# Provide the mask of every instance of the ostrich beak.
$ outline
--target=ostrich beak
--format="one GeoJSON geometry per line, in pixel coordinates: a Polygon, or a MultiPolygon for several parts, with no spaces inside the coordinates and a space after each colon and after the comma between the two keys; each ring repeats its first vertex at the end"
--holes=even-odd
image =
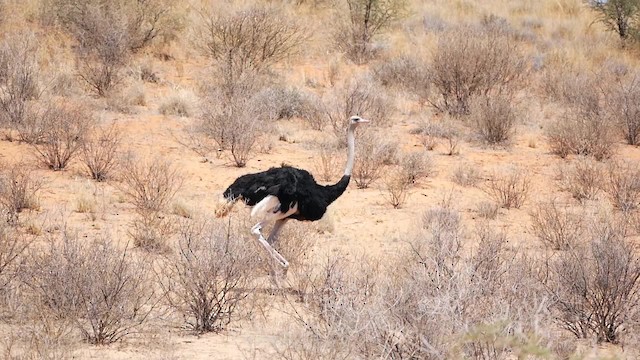
{"type": "Polygon", "coordinates": [[[370,121],[371,120],[361,118],[358,122],[361,123],[369,123],[370,121]]]}

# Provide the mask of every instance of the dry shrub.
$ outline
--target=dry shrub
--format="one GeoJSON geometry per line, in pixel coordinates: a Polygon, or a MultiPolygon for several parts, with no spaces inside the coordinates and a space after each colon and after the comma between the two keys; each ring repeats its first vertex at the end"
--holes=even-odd
{"type": "Polygon", "coordinates": [[[374,182],[380,178],[384,167],[385,155],[388,150],[387,140],[379,133],[372,131],[361,131],[358,140],[355,165],[353,172],[353,179],[359,189],[368,188],[374,182]]]}
{"type": "Polygon", "coordinates": [[[602,160],[611,157],[615,150],[616,143],[615,128],[615,122],[611,120],[610,116],[603,105],[602,90],[596,85],[601,81],[605,81],[605,78],[592,76],[585,79],[584,87],[573,89],[577,93],[571,93],[567,100],[569,107],[560,118],[551,124],[546,132],[548,142],[552,152],[564,158],[571,154],[592,156],[597,160],[602,160]]]}
{"type": "Polygon", "coordinates": [[[344,160],[339,156],[343,154],[338,149],[336,143],[329,141],[319,143],[316,152],[314,167],[315,169],[315,175],[322,181],[328,182],[333,180],[339,176],[344,160]]]}
{"type": "Polygon", "coordinates": [[[519,85],[526,72],[526,61],[515,41],[499,27],[490,25],[482,27],[460,26],[448,31],[440,37],[431,70],[431,79],[439,98],[430,100],[431,104],[441,111],[455,116],[470,113],[470,105],[474,97],[479,95],[498,94],[507,95],[514,87],[519,85]]]}
{"type": "Polygon", "coordinates": [[[397,57],[376,64],[372,69],[373,77],[384,86],[398,89],[417,96],[420,102],[424,102],[429,97],[431,89],[431,84],[426,64],[422,59],[408,55],[397,57]]]}
{"type": "Polygon", "coordinates": [[[481,178],[480,172],[477,167],[473,164],[467,163],[466,162],[458,165],[453,171],[451,176],[453,181],[457,184],[463,186],[476,186],[480,182],[481,178]]]}
{"type": "Polygon", "coordinates": [[[312,93],[304,91],[300,89],[291,87],[273,86],[267,88],[260,92],[261,101],[267,105],[267,111],[272,114],[270,117],[276,120],[283,119],[289,120],[295,117],[303,119],[315,130],[321,130],[324,124],[323,119],[323,106],[319,97],[312,93]]]}
{"type": "Polygon", "coordinates": [[[500,206],[494,202],[488,201],[481,201],[477,206],[476,211],[480,217],[487,219],[495,219],[499,213],[500,206]]]}
{"type": "Polygon", "coordinates": [[[9,34],[0,44],[0,126],[7,126],[11,128],[17,128],[32,111],[32,102],[40,97],[39,80],[39,68],[37,58],[37,45],[34,35],[29,33],[22,34],[9,34]]]}
{"type": "Polygon", "coordinates": [[[69,163],[73,160],[81,148],[92,125],[92,114],[85,108],[79,105],[63,103],[52,103],[46,107],[40,120],[41,124],[41,132],[38,137],[39,141],[31,144],[37,155],[44,164],[49,168],[56,171],[65,169],[69,163]]]}
{"type": "Polygon", "coordinates": [[[181,90],[173,93],[159,105],[158,109],[159,113],[166,116],[170,115],[184,117],[190,117],[194,112],[193,107],[194,99],[195,95],[185,90],[181,90]]]}
{"type": "Polygon", "coordinates": [[[148,279],[149,266],[140,260],[135,259],[128,248],[121,249],[107,234],[90,241],[84,238],[81,242],[76,235],[65,233],[58,239],[50,239],[48,245],[33,251],[29,258],[24,280],[29,288],[28,299],[32,311],[54,319],[57,323],[67,321],[80,332],[84,339],[93,344],[106,344],[115,342],[136,332],[147,320],[154,307],[154,293],[148,279]]]}
{"type": "Polygon", "coordinates": [[[145,211],[138,213],[131,223],[131,227],[128,231],[128,235],[133,239],[133,244],[137,247],[147,250],[161,253],[168,250],[168,244],[177,231],[175,219],[159,211],[145,211]]]}
{"type": "Polygon", "coordinates": [[[400,158],[399,162],[401,173],[408,184],[413,184],[421,178],[433,175],[434,167],[433,159],[429,155],[422,152],[414,152],[405,154],[400,158]]]}
{"type": "Polygon", "coordinates": [[[530,212],[532,231],[541,242],[547,247],[553,250],[567,250],[573,248],[584,237],[584,214],[575,211],[566,206],[561,207],[555,200],[538,203],[534,209],[530,212]]]}
{"type": "Polygon", "coordinates": [[[10,318],[16,315],[12,310],[16,307],[10,304],[11,298],[16,295],[11,293],[15,291],[12,283],[20,274],[20,268],[24,262],[24,254],[32,243],[34,239],[28,237],[14,228],[11,228],[5,221],[0,221],[0,319],[10,318]]]}
{"type": "Polygon", "coordinates": [[[514,208],[520,208],[527,198],[531,183],[530,176],[526,170],[518,167],[514,167],[501,173],[502,174],[495,173],[488,179],[484,189],[486,193],[498,203],[502,207],[507,209],[514,208]]]}
{"type": "Polygon", "coordinates": [[[438,145],[439,139],[447,136],[449,129],[443,124],[439,122],[430,121],[426,121],[416,129],[412,131],[420,137],[420,140],[427,150],[431,151],[438,145]]]}
{"type": "Polygon", "coordinates": [[[399,208],[406,202],[412,182],[409,180],[408,175],[403,169],[399,169],[390,173],[385,179],[385,187],[386,193],[385,193],[387,201],[395,208],[399,208]]]}
{"type": "Polygon", "coordinates": [[[352,115],[357,115],[370,120],[378,126],[384,126],[389,125],[390,119],[396,108],[383,89],[378,86],[370,77],[361,77],[351,81],[342,88],[338,88],[325,99],[325,117],[328,123],[332,128],[338,140],[346,144],[345,131],[348,120],[352,115]]]}
{"type": "Polygon", "coordinates": [[[261,72],[268,69],[271,65],[296,53],[307,38],[306,31],[301,24],[287,14],[281,6],[252,5],[251,7],[231,12],[219,11],[209,14],[203,14],[203,25],[198,34],[200,44],[205,52],[210,58],[219,63],[225,63],[221,66],[230,69],[230,76],[236,77],[246,72],[261,72]]]}
{"type": "Polygon", "coordinates": [[[604,183],[604,170],[602,164],[588,157],[581,157],[568,164],[564,164],[559,170],[559,178],[558,182],[560,189],[570,192],[573,197],[581,202],[585,200],[592,200],[596,199],[598,194],[603,187],[604,183]]]}
{"type": "Polygon", "coordinates": [[[424,216],[423,226],[415,236],[411,236],[407,246],[399,249],[397,258],[384,267],[377,261],[361,257],[330,256],[313,279],[312,291],[301,311],[298,303],[290,314],[305,330],[286,331],[295,334],[277,348],[278,356],[286,358],[475,358],[482,358],[480,354],[492,354],[496,359],[513,355],[524,357],[543,350],[550,338],[546,298],[542,300],[529,268],[530,261],[509,251],[504,233],[495,231],[489,225],[478,227],[477,234],[479,247],[468,256],[461,248],[466,239],[458,212],[446,206],[430,209],[424,216]],[[482,331],[495,327],[493,332],[482,331]]]}
{"type": "Polygon", "coordinates": [[[95,94],[105,96],[122,81],[124,68],[127,64],[132,53],[144,48],[159,36],[172,36],[180,27],[177,20],[172,14],[171,5],[163,0],[149,0],[133,2],[116,2],[101,0],[81,2],[66,0],[54,0],[42,5],[49,7],[43,13],[53,17],[53,21],[60,23],[77,40],[76,55],[76,64],[80,77],[95,94]],[[125,17],[119,14],[131,14],[125,17]]]}
{"type": "MultiPolygon", "coordinates": [[[[314,246],[318,239],[317,234],[322,232],[323,230],[315,225],[313,229],[309,229],[309,224],[299,222],[289,221],[279,235],[273,247],[289,262],[289,266],[286,277],[286,284],[297,296],[298,300],[304,302],[311,292],[314,277],[313,273],[317,270],[316,254],[314,252],[314,246]]],[[[273,272],[271,266],[268,271],[273,272]]]]}
{"type": "Polygon", "coordinates": [[[37,179],[30,169],[23,163],[19,163],[8,165],[0,163],[0,217],[0,222],[6,221],[10,223],[16,223],[18,219],[18,214],[26,209],[39,209],[38,193],[44,183],[39,179],[37,179]]]}
{"type": "Polygon", "coordinates": [[[183,180],[177,168],[167,161],[156,158],[149,161],[144,161],[131,157],[124,162],[120,175],[121,182],[118,186],[119,189],[131,203],[135,206],[138,213],[159,212],[166,210],[175,195],[182,186],[183,180]]]}
{"type": "Polygon", "coordinates": [[[607,96],[606,101],[607,110],[616,121],[623,134],[628,145],[636,145],[640,144],[640,74],[635,74],[631,79],[618,82],[607,96]]]}
{"type": "Polygon", "coordinates": [[[256,143],[263,132],[268,132],[276,115],[267,108],[271,105],[264,102],[260,92],[264,86],[265,78],[256,73],[246,71],[237,77],[231,74],[233,69],[222,67],[216,69],[221,72],[214,83],[219,86],[210,86],[206,88],[201,110],[203,114],[200,129],[203,134],[212,139],[218,144],[219,149],[228,150],[232,159],[237,167],[244,167],[249,159],[253,156],[256,143]]]}
{"type": "Polygon", "coordinates": [[[640,204],[640,170],[637,163],[626,161],[613,162],[609,165],[608,174],[608,179],[606,180],[605,189],[612,201],[614,207],[626,213],[631,211],[637,209],[640,204]]]}
{"type": "Polygon", "coordinates": [[[202,221],[184,221],[179,231],[180,235],[176,253],[168,255],[163,259],[159,283],[163,291],[164,298],[169,307],[178,313],[186,326],[197,333],[212,332],[220,332],[233,322],[251,315],[251,297],[255,289],[253,281],[256,274],[256,259],[254,243],[241,235],[237,229],[229,227],[223,223],[209,223],[202,221]]]}
{"type": "Polygon", "coordinates": [[[333,40],[337,49],[343,52],[349,59],[358,64],[364,64],[378,53],[373,43],[374,39],[380,35],[394,23],[406,15],[407,2],[403,0],[347,0],[346,3],[337,3],[333,6],[345,4],[347,8],[335,8],[335,14],[337,18],[333,28],[333,40]]]}
{"type": "Polygon", "coordinates": [[[472,112],[471,119],[478,133],[484,142],[494,145],[507,143],[511,140],[515,132],[515,126],[517,121],[518,113],[517,109],[513,106],[512,102],[509,98],[502,96],[483,96],[472,102],[472,112]]]}
{"type": "Polygon", "coordinates": [[[553,307],[557,314],[556,318],[559,325],[579,338],[596,338],[598,342],[606,342],[619,343],[623,338],[624,330],[637,325],[638,306],[640,301],[639,291],[640,267],[636,246],[619,231],[608,219],[595,221],[588,229],[587,241],[559,254],[547,261],[545,283],[546,291],[554,300],[553,307]]]}
{"type": "Polygon", "coordinates": [[[113,125],[109,127],[95,128],[83,143],[82,141],[81,156],[82,160],[92,178],[97,181],[105,181],[111,177],[113,173],[117,168],[119,159],[118,159],[122,137],[121,132],[113,125]]]}

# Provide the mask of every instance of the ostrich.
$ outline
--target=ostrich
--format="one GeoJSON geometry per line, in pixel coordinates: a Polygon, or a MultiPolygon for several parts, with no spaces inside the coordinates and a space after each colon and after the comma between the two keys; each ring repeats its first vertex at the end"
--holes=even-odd
{"type": "Polygon", "coordinates": [[[290,219],[302,221],[315,221],[321,219],[325,213],[328,206],[344,193],[349,183],[355,160],[355,130],[360,124],[370,122],[358,116],[351,116],[347,130],[348,157],[344,175],[336,184],[326,186],[317,184],[314,178],[308,171],[288,166],[283,166],[256,173],[243,175],[236,179],[223,193],[223,203],[216,212],[217,217],[221,217],[227,214],[238,200],[242,199],[247,205],[252,207],[251,217],[261,219],[251,230],[252,234],[256,236],[258,241],[283,269],[285,273],[289,265],[288,261],[273,248],[279,233],[285,223],[290,219]],[[273,229],[265,241],[261,231],[263,226],[274,221],[273,229]]]}

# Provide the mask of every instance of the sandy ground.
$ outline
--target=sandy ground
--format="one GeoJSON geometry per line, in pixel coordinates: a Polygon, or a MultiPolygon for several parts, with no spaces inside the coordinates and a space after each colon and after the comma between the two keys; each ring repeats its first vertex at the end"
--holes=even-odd
{"type": "MultiPolygon", "coordinates": [[[[334,203],[320,225],[329,230],[317,236],[317,248],[349,255],[364,253],[381,258],[394,254],[405,234],[414,229],[424,211],[449,199],[462,214],[469,229],[478,221],[477,207],[480,202],[491,200],[480,187],[460,187],[451,180],[452,171],[461,164],[472,164],[485,179],[495,171],[518,164],[529,172],[533,186],[527,203],[520,209],[501,210],[493,225],[505,229],[512,247],[526,251],[541,247],[530,233],[529,211],[536,202],[554,197],[570,202],[569,195],[558,191],[553,179],[562,160],[549,153],[539,125],[555,114],[551,104],[530,109],[526,122],[520,123],[513,145],[506,149],[490,148],[464,141],[457,156],[446,156],[444,143],[429,153],[435,164],[434,175],[417,181],[406,204],[399,209],[392,208],[385,199],[381,181],[366,189],[357,189],[353,182],[342,197],[334,203]]],[[[279,121],[278,128],[287,134],[287,141],[279,141],[276,135],[270,136],[271,150],[267,153],[258,153],[245,168],[234,168],[225,156],[203,158],[176,141],[184,134],[184,129],[192,119],[159,115],[156,109],[166,92],[166,85],[147,85],[147,106],[138,108],[135,114],[100,113],[101,121],[115,123],[123,130],[125,149],[147,158],[157,157],[171,161],[181,170],[185,183],[175,199],[195,212],[211,215],[222,190],[239,175],[262,170],[283,163],[313,170],[315,155],[308,142],[333,137],[330,133],[310,130],[299,121],[279,121]]],[[[273,352],[278,330],[289,326],[285,316],[275,308],[267,319],[235,324],[221,334],[189,335],[176,329],[155,334],[148,334],[114,345],[103,347],[80,346],[73,354],[77,359],[261,359],[266,352],[273,352]]],[[[86,236],[106,228],[114,235],[125,238],[132,219],[132,206],[123,201],[122,196],[112,184],[97,184],[88,179],[79,163],[74,163],[69,169],[59,172],[38,168],[34,171],[45,183],[40,195],[41,210],[28,216],[44,228],[64,218],[67,224],[86,236]],[[88,215],[76,212],[76,202],[82,197],[94,199],[97,205],[97,219],[91,220],[88,215]]],[[[416,136],[408,132],[422,121],[414,112],[424,110],[412,109],[397,113],[390,128],[384,131],[398,140],[403,151],[426,151],[416,136]]],[[[21,158],[34,165],[33,152],[28,145],[16,142],[0,141],[0,161],[12,162],[21,158]]],[[[620,157],[640,159],[640,149],[625,146],[620,149],[620,157]]],[[[188,82],[197,76],[187,71],[182,77],[172,74],[164,77],[170,80],[188,82]]],[[[235,212],[248,211],[237,206],[235,212]]]]}

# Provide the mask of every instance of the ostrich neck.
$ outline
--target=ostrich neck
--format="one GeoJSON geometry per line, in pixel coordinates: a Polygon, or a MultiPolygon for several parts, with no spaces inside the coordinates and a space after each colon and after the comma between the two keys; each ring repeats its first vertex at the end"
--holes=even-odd
{"type": "Polygon", "coordinates": [[[344,173],[345,176],[351,176],[353,170],[355,159],[355,142],[354,127],[350,126],[347,131],[347,142],[348,154],[346,167],[344,173]]]}
{"type": "Polygon", "coordinates": [[[355,128],[354,126],[350,126],[347,132],[348,158],[344,174],[340,180],[336,184],[324,186],[322,186],[324,193],[324,197],[328,204],[330,204],[343,194],[347,187],[350,181],[351,174],[354,166],[355,152],[355,139],[354,132],[355,128]]]}

